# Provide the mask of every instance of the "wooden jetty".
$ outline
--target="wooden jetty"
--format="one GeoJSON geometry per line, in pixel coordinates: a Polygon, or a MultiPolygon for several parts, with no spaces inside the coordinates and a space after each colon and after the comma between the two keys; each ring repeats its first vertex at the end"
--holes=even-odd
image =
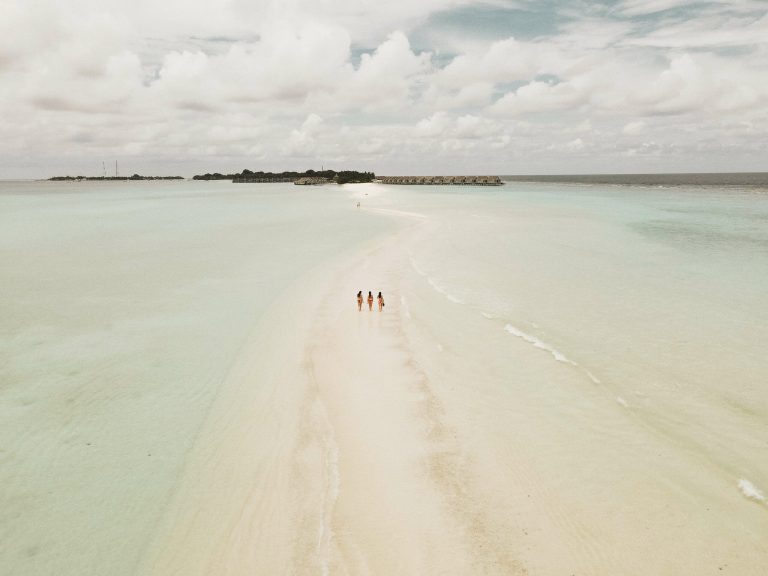
{"type": "Polygon", "coordinates": [[[483,186],[499,186],[504,184],[499,176],[384,176],[379,178],[382,184],[410,185],[460,185],[483,186]]]}

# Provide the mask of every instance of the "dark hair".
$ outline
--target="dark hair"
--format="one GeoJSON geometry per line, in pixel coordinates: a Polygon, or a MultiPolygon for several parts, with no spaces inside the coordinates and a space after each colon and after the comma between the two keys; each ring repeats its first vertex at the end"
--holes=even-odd
{"type": "Polygon", "coordinates": [[[362,290],[360,291],[358,291],[357,296],[362,296],[362,290]]]}
{"type": "Polygon", "coordinates": [[[370,290],[368,293],[369,296],[372,296],[372,294],[370,290]]]}
{"type": "Polygon", "coordinates": [[[381,291],[379,291],[378,296],[378,297],[382,297],[382,295],[381,291]]]}

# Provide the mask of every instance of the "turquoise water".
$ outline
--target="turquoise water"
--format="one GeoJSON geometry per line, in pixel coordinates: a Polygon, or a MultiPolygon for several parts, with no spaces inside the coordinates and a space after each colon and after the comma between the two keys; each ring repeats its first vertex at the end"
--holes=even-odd
{"type": "Polygon", "coordinates": [[[75,183],[0,183],[0,518],[0,564],[15,574],[133,574],[184,463],[184,459],[232,362],[270,304],[303,274],[393,228],[389,220],[356,212],[345,191],[277,185],[244,188],[223,182],[75,183]]]}

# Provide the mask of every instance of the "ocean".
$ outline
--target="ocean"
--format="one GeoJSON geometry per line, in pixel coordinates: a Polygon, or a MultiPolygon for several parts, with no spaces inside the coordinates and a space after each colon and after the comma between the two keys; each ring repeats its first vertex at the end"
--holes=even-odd
{"type": "MultiPolygon", "coordinates": [[[[215,452],[205,430],[232,370],[255,339],[268,349],[247,353],[256,367],[275,354],[283,314],[301,301],[333,302],[305,320],[314,330],[294,330],[299,350],[339,335],[326,327],[342,314],[358,314],[353,298],[358,289],[384,291],[388,323],[358,328],[397,335],[397,347],[423,382],[413,398],[429,397],[430,428],[421,441],[438,464],[444,508],[464,520],[466,542],[486,542],[496,556],[477,559],[489,574],[505,566],[530,573],[677,574],[729,569],[738,574],[758,574],[768,561],[768,359],[768,192],[762,184],[612,183],[509,181],[502,187],[348,185],[316,187],[218,182],[0,182],[0,562],[12,575],[160,574],[149,560],[167,539],[185,543],[168,510],[181,484],[195,485],[191,455],[203,444],[215,452]],[[329,292],[325,270],[350,293],[329,292]],[[376,279],[362,287],[358,278],[376,279]]],[[[334,522],[324,518],[315,559],[297,573],[338,573],[344,549],[331,546],[334,522]]],[[[334,498],[341,511],[349,478],[342,440],[334,450],[334,498]]],[[[334,424],[333,381],[318,377],[316,385],[334,424]]],[[[275,418],[292,413],[294,403],[264,395],[275,418]]],[[[255,422],[247,442],[271,443],[273,429],[255,422]]],[[[218,572],[202,561],[190,573],[247,573],[233,561],[218,572]]],[[[237,494],[230,486],[208,486],[199,490],[237,494]]],[[[251,385],[272,387],[268,375],[251,385]]]]}
{"type": "Polygon", "coordinates": [[[365,215],[349,224],[350,204],[341,190],[318,195],[317,190],[288,185],[235,186],[228,182],[69,183],[25,182],[0,184],[0,383],[0,445],[3,449],[0,470],[0,564],[12,574],[36,575],[133,574],[183,470],[185,459],[235,359],[274,301],[301,276],[393,227],[387,219],[365,215]]]}

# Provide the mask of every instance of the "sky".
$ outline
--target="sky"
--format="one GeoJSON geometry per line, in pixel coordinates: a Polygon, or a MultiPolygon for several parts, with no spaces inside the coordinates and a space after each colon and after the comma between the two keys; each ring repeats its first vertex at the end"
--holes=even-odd
{"type": "Polygon", "coordinates": [[[66,175],[113,175],[118,161],[121,175],[190,175],[214,172],[334,169],[372,170],[380,175],[419,174],[532,174],[768,171],[768,0],[685,1],[671,0],[199,0],[0,0],[0,178],[41,178],[66,175]]]}

